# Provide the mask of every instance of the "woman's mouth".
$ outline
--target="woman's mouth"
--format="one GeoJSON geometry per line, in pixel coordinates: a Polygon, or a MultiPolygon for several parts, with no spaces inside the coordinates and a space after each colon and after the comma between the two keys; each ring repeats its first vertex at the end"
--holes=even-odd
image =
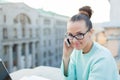
{"type": "Polygon", "coordinates": [[[74,47],[77,48],[81,48],[82,44],[83,43],[74,43],[74,47]]]}
{"type": "Polygon", "coordinates": [[[75,43],[75,47],[79,47],[81,45],[79,43],[75,43]]]}

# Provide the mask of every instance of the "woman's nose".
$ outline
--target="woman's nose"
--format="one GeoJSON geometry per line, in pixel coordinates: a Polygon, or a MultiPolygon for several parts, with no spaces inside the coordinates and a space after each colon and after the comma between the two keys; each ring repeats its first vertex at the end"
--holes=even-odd
{"type": "Polygon", "coordinates": [[[77,40],[78,41],[74,36],[73,41],[74,44],[77,40]]]}

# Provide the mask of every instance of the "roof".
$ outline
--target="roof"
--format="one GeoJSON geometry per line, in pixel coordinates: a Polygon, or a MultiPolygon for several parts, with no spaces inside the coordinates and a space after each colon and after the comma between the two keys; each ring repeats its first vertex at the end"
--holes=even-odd
{"type": "Polygon", "coordinates": [[[93,26],[95,28],[99,30],[99,29],[102,30],[105,28],[120,28],[120,22],[118,21],[111,21],[107,22],[99,23],[94,23],[93,26]]]}
{"type": "Polygon", "coordinates": [[[118,21],[112,21],[108,22],[105,22],[100,25],[104,27],[105,28],[109,28],[107,27],[112,28],[120,28],[120,22],[118,21]]]}
{"type": "Polygon", "coordinates": [[[68,18],[68,16],[58,14],[54,12],[48,11],[46,11],[42,9],[37,9],[38,12],[41,13],[54,16],[59,16],[68,18]]]}

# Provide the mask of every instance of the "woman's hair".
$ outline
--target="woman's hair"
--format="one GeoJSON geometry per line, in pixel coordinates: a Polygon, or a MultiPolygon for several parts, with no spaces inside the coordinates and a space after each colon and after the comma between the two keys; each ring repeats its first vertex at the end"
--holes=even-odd
{"type": "Polygon", "coordinates": [[[93,12],[90,6],[84,6],[81,8],[79,8],[79,14],[83,14],[89,16],[87,17],[91,18],[93,12]]]}
{"type": "Polygon", "coordinates": [[[88,28],[89,31],[92,27],[92,23],[90,19],[91,15],[92,15],[92,11],[90,7],[89,6],[85,6],[81,8],[80,7],[79,11],[83,11],[83,12],[72,16],[70,19],[71,22],[76,22],[77,21],[84,20],[86,24],[86,25],[88,28]],[[86,15],[86,13],[87,13],[87,14],[86,15]]]}

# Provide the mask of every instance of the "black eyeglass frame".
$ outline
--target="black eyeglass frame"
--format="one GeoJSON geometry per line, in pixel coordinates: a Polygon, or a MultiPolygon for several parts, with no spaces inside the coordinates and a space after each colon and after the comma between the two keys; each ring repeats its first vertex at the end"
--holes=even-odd
{"type": "Polygon", "coordinates": [[[90,31],[89,29],[84,33],[80,33],[73,36],[74,35],[71,35],[72,39],[70,39],[68,36],[70,35],[67,33],[65,33],[65,37],[69,39],[70,40],[73,40],[74,38],[78,40],[80,40],[84,39],[85,34],[90,31]],[[84,36],[82,38],[78,38],[78,36],[84,36]]]}

